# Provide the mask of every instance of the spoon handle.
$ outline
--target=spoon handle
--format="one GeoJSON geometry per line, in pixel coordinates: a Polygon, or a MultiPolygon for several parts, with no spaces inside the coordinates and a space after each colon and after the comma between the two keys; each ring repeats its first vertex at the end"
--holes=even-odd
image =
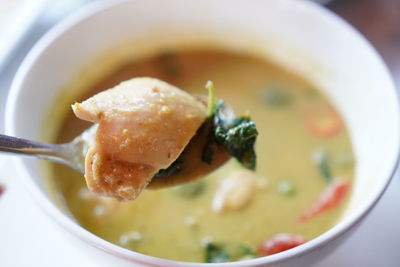
{"type": "Polygon", "coordinates": [[[52,151],[58,147],[57,145],[52,145],[33,141],[25,139],[4,135],[0,134],[0,152],[7,152],[20,154],[35,155],[40,155],[47,156],[50,151],[52,151]]]}
{"type": "Polygon", "coordinates": [[[0,152],[12,153],[17,154],[36,157],[41,159],[48,160],[70,165],[65,158],[64,153],[68,147],[66,144],[59,145],[43,143],[25,139],[4,135],[0,134],[0,152]]]}

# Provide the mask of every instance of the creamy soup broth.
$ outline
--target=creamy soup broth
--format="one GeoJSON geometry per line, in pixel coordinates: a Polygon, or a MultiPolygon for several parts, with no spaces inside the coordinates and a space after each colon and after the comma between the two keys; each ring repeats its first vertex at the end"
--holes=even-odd
{"type": "MultiPolygon", "coordinates": [[[[233,160],[200,181],[181,186],[155,190],[146,190],[133,202],[119,202],[112,199],[93,196],[86,188],[85,181],[81,174],[61,165],[51,164],[50,171],[58,196],[79,224],[93,233],[111,242],[141,253],[168,259],[196,262],[205,262],[205,252],[202,243],[206,239],[222,245],[229,252],[230,260],[238,260],[243,256],[236,248],[244,246],[255,252],[261,242],[279,233],[289,233],[303,236],[308,241],[327,230],[337,222],[345,206],[349,193],[341,203],[304,221],[299,221],[299,216],[315,203],[322,191],[337,178],[351,183],[354,173],[352,150],[348,134],[336,113],[327,99],[312,84],[291,72],[262,59],[248,55],[218,50],[206,49],[190,51],[169,51],[153,57],[126,64],[107,77],[99,77],[96,85],[82,93],[80,100],[97,92],[113,87],[121,81],[140,76],[150,76],[164,80],[194,94],[206,94],[205,84],[209,79],[215,83],[217,97],[223,100],[239,114],[249,114],[256,123],[259,133],[256,145],[257,161],[256,173],[264,185],[255,190],[251,200],[243,207],[237,210],[216,213],[210,206],[218,184],[241,166],[233,160]],[[317,130],[308,124],[319,120],[317,130]],[[336,117],[326,119],[324,114],[336,117]]],[[[57,143],[68,141],[90,125],[75,118],[66,106],[67,117],[58,131],[57,143]]]]}

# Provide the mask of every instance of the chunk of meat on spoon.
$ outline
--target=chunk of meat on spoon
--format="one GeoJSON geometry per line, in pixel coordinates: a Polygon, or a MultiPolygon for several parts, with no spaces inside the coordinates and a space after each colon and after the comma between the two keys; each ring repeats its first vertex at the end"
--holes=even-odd
{"type": "Polygon", "coordinates": [[[205,105],[189,94],[165,82],[151,78],[134,78],[93,96],[81,103],[76,103],[71,107],[78,118],[99,124],[96,132],[94,144],[90,147],[85,159],[85,178],[89,188],[94,193],[105,196],[111,196],[121,200],[134,200],[160,169],[165,169],[176,160],[185,147],[205,120],[207,115],[205,105]]]}

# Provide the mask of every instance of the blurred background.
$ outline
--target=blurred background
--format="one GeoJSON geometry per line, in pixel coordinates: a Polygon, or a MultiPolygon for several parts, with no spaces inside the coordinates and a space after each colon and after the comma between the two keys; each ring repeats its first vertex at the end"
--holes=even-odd
{"type": "Polygon", "coordinates": [[[379,51],[391,70],[398,89],[400,86],[400,0],[335,0],[326,6],[341,16],[358,29],[375,47],[379,51]]]}
{"type": "MultiPolygon", "coordinates": [[[[97,0],[0,0],[0,133],[4,131],[3,121],[6,98],[11,82],[21,62],[31,48],[45,32],[58,22],[84,5],[97,0]]],[[[400,245],[400,218],[397,206],[400,200],[400,178],[398,172],[388,190],[371,215],[356,232],[353,238],[349,241],[335,253],[323,261],[319,266],[361,266],[365,267],[380,266],[390,267],[400,266],[400,256],[398,252],[400,245]]],[[[396,86],[400,89],[400,0],[316,0],[342,17],[357,28],[375,47],[382,56],[392,73],[396,86]]],[[[9,252],[20,248],[12,246],[23,246],[21,242],[31,242],[31,250],[26,256],[29,260],[31,266],[55,266],[60,252],[56,252],[58,245],[54,244],[54,252],[43,257],[43,249],[50,249],[35,240],[28,240],[35,238],[34,233],[25,240],[0,242],[0,265],[9,266],[24,266],[18,253],[1,253],[5,251],[9,252]],[[10,251],[9,246],[14,247],[10,251]]],[[[79,258],[83,256],[73,251],[64,251],[71,257],[63,258],[65,266],[92,266],[89,259],[79,258]]],[[[0,216],[0,240],[2,231],[7,231],[7,225],[13,225],[13,220],[24,219],[22,215],[17,218],[8,218],[0,216]]],[[[0,201],[0,214],[4,215],[12,202],[4,196],[4,201],[0,201]]],[[[14,179],[9,177],[3,177],[2,165],[0,156],[0,185],[7,184],[7,179],[14,179]]],[[[7,193],[13,194],[13,188],[7,189],[7,193]]],[[[34,227],[34,222],[30,222],[30,227],[34,227]]],[[[40,229],[36,235],[40,236],[40,229]]]]}

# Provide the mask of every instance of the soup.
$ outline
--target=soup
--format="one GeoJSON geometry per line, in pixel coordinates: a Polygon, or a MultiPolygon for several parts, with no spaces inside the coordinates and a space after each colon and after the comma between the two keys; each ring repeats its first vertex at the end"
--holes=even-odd
{"type": "MultiPolygon", "coordinates": [[[[339,219],[350,194],[349,188],[353,178],[354,167],[352,150],[348,134],[340,117],[326,98],[312,84],[291,72],[262,59],[250,55],[213,49],[195,49],[163,52],[152,57],[130,62],[105,77],[99,77],[96,85],[81,94],[82,99],[97,92],[113,87],[120,82],[134,77],[149,76],[164,80],[193,94],[205,94],[204,84],[210,79],[215,83],[217,97],[223,100],[239,114],[249,114],[256,123],[259,133],[256,145],[257,160],[256,173],[247,171],[233,159],[216,171],[197,181],[182,185],[156,190],[146,190],[133,202],[119,202],[113,199],[94,196],[88,190],[81,174],[61,165],[54,164],[50,165],[50,176],[56,186],[55,190],[65,206],[81,225],[93,233],[113,243],[144,254],[168,259],[193,262],[216,262],[242,260],[275,253],[298,245],[319,235],[333,226],[339,219]],[[231,196],[221,196],[223,188],[230,181],[239,181],[239,186],[231,186],[231,196]],[[245,176],[256,181],[253,186],[241,186],[245,176]],[[246,193],[239,189],[247,188],[246,193]]],[[[57,142],[69,141],[90,125],[75,118],[66,106],[67,115],[58,132],[57,142]]]]}

